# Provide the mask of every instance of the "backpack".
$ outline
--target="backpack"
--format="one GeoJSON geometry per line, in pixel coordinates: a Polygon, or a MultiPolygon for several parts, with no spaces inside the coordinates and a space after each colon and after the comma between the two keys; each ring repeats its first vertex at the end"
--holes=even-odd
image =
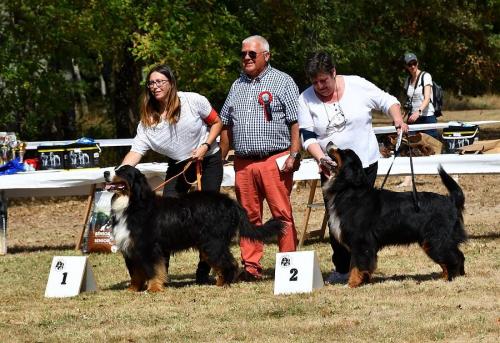
{"type": "MultiPolygon", "coordinates": [[[[441,86],[439,85],[433,80],[432,89],[432,94],[431,103],[433,104],[434,108],[434,113],[435,117],[439,117],[442,116],[442,110],[443,104],[444,92],[441,86]]],[[[420,77],[420,84],[423,85],[423,80],[424,74],[427,72],[423,71],[422,70],[420,77]]],[[[409,76],[406,81],[405,94],[407,93],[407,90],[409,86],[409,76]]],[[[424,87],[422,87],[422,95],[424,91],[424,87]]]]}

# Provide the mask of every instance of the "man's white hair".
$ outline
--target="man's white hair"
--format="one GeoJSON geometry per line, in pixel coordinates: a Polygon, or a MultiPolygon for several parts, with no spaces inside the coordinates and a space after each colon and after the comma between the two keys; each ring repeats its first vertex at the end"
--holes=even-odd
{"type": "Polygon", "coordinates": [[[242,44],[249,43],[253,41],[258,41],[261,45],[265,51],[269,52],[270,50],[269,44],[267,40],[263,37],[259,35],[255,35],[245,38],[242,42],[242,44]]]}

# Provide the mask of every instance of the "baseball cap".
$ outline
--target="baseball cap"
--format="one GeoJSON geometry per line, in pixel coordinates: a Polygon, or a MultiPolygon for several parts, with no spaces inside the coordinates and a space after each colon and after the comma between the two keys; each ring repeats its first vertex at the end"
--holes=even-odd
{"type": "Polygon", "coordinates": [[[418,61],[417,56],[413,53],[405,53],[404,57],[404,61],[406,65],[407,64],[412,61],[418,61]]]}

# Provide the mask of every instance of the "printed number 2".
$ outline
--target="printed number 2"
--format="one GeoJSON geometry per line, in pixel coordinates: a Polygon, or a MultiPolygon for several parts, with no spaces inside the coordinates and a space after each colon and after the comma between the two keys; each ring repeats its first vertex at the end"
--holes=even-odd
{"type": "Polygon", "coordinates": [[[296,268],[292,268],[291,270],[290,268],[290,272],[291,276],[289,280],[290,281],[296,281],[299,279],[297,278],[298,270],[296,268]]]}
{"type": "Polygon", "coordinates": [[[67,274],[69,273],[65,272],[63,274],[63,278],[61,284],[61,285],[65,285],[66,284],[67,274]]]}

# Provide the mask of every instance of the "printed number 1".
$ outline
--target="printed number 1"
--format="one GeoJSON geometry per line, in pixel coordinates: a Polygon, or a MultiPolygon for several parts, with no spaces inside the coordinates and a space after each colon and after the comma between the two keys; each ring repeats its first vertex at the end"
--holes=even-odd
{"type": "Polygon", "coordinates": [[[290,281],[296,281],[299,279],[297,278],[298,270],[296,268],[292,268],[291,270],[290,268],[290,272],[291,276],[289,280],[290,281]]]}
{"type": "Polygon", "coordinates": [[[61,284],[61,285],[65,285],[66,284],[67,274],[69,273],[65,272],[63,274],[63,278],[61,284]]]}

